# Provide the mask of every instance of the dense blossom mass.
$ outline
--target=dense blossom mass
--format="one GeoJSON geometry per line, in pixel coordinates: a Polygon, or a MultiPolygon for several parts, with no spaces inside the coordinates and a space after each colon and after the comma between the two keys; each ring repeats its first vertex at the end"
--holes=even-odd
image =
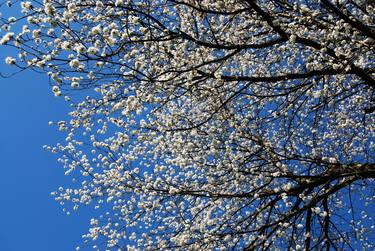
{"type": "Polygon", "coordinates": [[[84,245],[94,249],[147,250],[375,250],[374,224],[375,130],[375,25],[374,21],[375,3],[369,0],[179,0],[46,0],[21,2],[22,14],[15,17],[5,16],[7,7],[3,5],[1,44],[17,48],[19,55],[6,57],[5,62],[13,67],[46,72],[50,78],[53,94],[65,98],[72,108],[68,121],[50,122],[68,135],[65,142],[46,148],[57,154],[66,174],[72,176],[72,187],[60,188],[52,194],[68,214],[83,205],[95,207],[99,216],[91,221],[88,233],[84,235],[84,245]]]}

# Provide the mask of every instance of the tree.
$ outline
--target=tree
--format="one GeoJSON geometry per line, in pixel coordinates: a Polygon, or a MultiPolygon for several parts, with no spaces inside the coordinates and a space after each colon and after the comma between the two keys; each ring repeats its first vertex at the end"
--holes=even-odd
{"type": "Polygon", "coordinates": [[[91,221],[90,232],[83,237],[106,245],[108,249],[233,250],[374,250],[374,205],[375,149],[374,46],[375,42],[374,1],[354,0],[271,0],[127,0],[105,1],[83,0],[44,0],[44,2],[22,2],[22,15],[18,18],[2,18],[5,33],[0,43],[19,49],[19,60],[9,56],[5,62],[21,69],[30,69],[45,72],[50,76],[53,93],[57,96],[63,95],[72,107],[71,120],[55,123],[68,134],[66,141],[48,149],[59,154],[59,160],[74,181],[71,188],[61,188],[53,194],[68,211],[84,204],[107,213],[91,221]]]}

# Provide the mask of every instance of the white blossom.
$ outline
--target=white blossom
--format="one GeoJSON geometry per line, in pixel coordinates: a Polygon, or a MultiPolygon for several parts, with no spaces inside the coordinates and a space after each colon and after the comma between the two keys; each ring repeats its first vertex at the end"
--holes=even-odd
{"type": "Polygon", "coordinates": [[[43,147],[56,155],[65,175],[72,178],[72,185],[59,188],[52,194],[67,215],[85,205],[92,208],[97,216],[90,221],[88,232],[83,236],[85,246],[90,239],[96,248],[139,250],[285,250],[301,250],[339,248],[343,250],[355,248],[373,250],[374,221],[368,213],[371,209],[375,151],[374,86],[374,8],[368,1],[299,0],[295,1],[195,0],[173,1],[120,0],[108,1],[56,1],[46,0],[32,6],[31,2],[23,2],[20,18],[2,18],[1,45],[17,47],[19,60],[7,56],[5,62],[21,68],[46,72],[53,85],[52,94],[63,97],[70,109],[67,119],[49,123],[64,134],[63,142],[43,147]]]}
{"type": "Polygon", "coordinates": [[[5,59],[5,63],[9,65],[12,65],[16,63],[16,59],[12,57],[6,57],[5,59]]]}
{"type": "Polygon", "coordinates": [[[78,59],[74,59],[69,62],[69,66],[72,68],[77,68],[81,65],[80,64],[78,59]]]}
{"type": "Polygon", "coordinates": [[[13,39],[15,34],[13,32],[9,32],[5,34],[0,40],[0,45],[3,44],[7,43],[8,42],[13,39]]]}

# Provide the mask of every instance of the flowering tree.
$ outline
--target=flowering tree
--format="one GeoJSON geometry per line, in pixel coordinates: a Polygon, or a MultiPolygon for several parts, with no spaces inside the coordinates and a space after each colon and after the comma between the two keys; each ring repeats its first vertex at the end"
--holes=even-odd
{"type": "Polygon", "coordinates": [[[47,148],[60,155],[59,161],[73,179],[72,188],[60,188],[52,194],[69,211],[83,205],[91,205],[104,214],[93,220],[84,242],[94,241],[94,248],[99,249],[102,242],[108,249],[217,250],[337,250],[374,250],[374,207],[375,149],[374,46],[375,42],[374,1],[350,0],[120,0],[113,1],[75,0],[45,0],[21,3],[22,16],[2,19],[4,33],[0,43],[19,49],[19,58],[7,57],[5,62],[21,69],[31,69],[46,72],[50,78],[55,96],[64,96],[71,106],[70,120],[53,123],[67,133],[66,142],[47,148]]]}

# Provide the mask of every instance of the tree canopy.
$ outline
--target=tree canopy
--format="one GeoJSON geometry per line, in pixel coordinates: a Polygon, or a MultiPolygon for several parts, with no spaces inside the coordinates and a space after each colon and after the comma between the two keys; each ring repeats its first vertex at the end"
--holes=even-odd
{"type": "Polygon", "coordinates": [[[48,74],[54,95],[65,98],[72,108],[67,121],[51,122],[67,134],[66,141],[46,148],[59,155],[59,161],[74,181],[69,188],[60,188],[53,194],[69,213],[83,205],[92,207],[103,214],[92,220],[84,243],[92,243],[94,249],[185,250],[357,250],[373,250],[375,243],[374,223],[375,133],[375,54],[375,1],[353,0],[120,0],[113,1],[75,0],[45,0],[21,3],[22,13],[17,17],[2,17],[2,36],[0,44],[16,48],[19,52],[18,58],[8,56],[5,62],[21,70],[30,69],[48,74]]]}

